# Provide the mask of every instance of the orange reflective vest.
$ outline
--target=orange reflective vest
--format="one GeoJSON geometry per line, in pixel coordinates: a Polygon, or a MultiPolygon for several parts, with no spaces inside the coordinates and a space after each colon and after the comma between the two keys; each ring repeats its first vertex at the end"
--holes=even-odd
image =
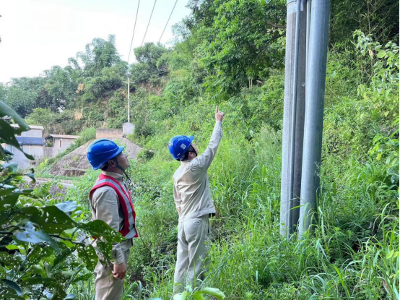
{"type": "Polygon", "coordinates": [[[114,189],[118,196],[123,213],[124,217],[124,227],[119,232],[127,239],[138,237],[138,234],[135,225],[136,214],[133,205],[130,192],[129,190],[124,188],[115,178],[102,174],[101,173],[96,182],[92,188],[89,195],[90,200],[95,190],[101,187],[106,186],[112,187],[114,189]]]}

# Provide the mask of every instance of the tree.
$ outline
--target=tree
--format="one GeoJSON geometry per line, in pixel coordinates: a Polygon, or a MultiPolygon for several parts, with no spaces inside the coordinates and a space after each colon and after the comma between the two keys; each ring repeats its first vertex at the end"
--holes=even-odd
{"type": "Polygon", "coordinates": [[[115,46],[115,37],[111,34],[107,41],[99,38],[93,39],[92,43],[86,45],[86,51],[77,53],[76,58],[69,58],[69,66],[64,69],[69,75],[76,88],[74,90],[77,94],[75,107],[83,106],[97,101],[103,97],[110,94],[109,92],[113,91],[121,87],[127,71],[127,63],[122,61],[119,56],[115,46]]]}
{"type": "Polygon", "coordinates": [[[28,115],[25,119],[26,120],[28,124],[35,125],[39,125],[44,126],[46,131],[48,132],[49,126],[51,124],[54,122],[58,114],[53,112],[48,108],[35,108],[32,113],[28,115]]]}
{"type": "Polygon", "coordinates": [[[138,63],[132,65],[131,69],[132,79],[133,83],[144,83],[149,82],[155,84],[159,82],[160,77],[164,76],[168,74],[168,70],[166,61],[162,55],[171,51],[165,48],[160,45],[154,45],[154,43],[146,43],[143,47],[139,47],[134,50],[135,55],[138,63]]]}
{"type": "MultiPolygon", "coordinates": [[[[9,144],[22,151],[14,135],[29,130],[29,126],[19,115],[4,103],[0,101],[0,117],[11,116],[20,127],[16,129],[0,118],[0,183],[0,286],[0,294],[3,299],[39,299],[43,297],[55,299],[76,299],[76,295],[67,295],[68,287],[80,281],[85,281],[89,278],[97,262],[96,251],[100,251],[109,263],[111,259],[112,243],[122,241],[122,236],[102,221],[84,222],[78,205],[72,201],[60,203],[45,193],[42,189],[35,191],[19,188],[22,184],[22,174],[17,172],[17,164],[9,161],[11,156],[2,148],[1,143],[9,144]],[[91,244],[84,241],[90,236],[96,236],[98,247],[95,251],[91,244]],[[77,232],[81,232],[83,239],[78,237],[77,232]]],[[[33,171],[26,175],[34,181],[33,171]]],[[[29,159],[33,159],[31,155],[25,154],[29,159]]]]}
{"type": "Polygon", "coordinates": [[[85,77],[97,75],[102,69],[113,66],[121,61],[120,57],[115,46],[115,35],[110,35],[107,41],[102,39],[98,38],[93,39],[92,43],[85,45],[86,52],[79,52],[77,55],[77,60],[70,59],[70,63],[72,63],[76,68],[79,67],[78,60],[80,60],[83,64],[83,76],[85,77]]]}
{"type": "Polygon", "coordinates": [[[379,41],[382,45],[390,41],[398,43],[399,39],[399,2],[390,0],[345,0],[343,1],[331,1],[330,42],[331,46],[335,45],[343,47],[351,43],[352,39],[352,35],[355,30],[359,30],[367,34],[371,34],[375,40],[379,41]]]}
{"type": "Polygon", "coordinates": [[[192,9],[193,13],[188,17],[183,20],[183,23],[194,33],[198,28],[202,27],[212,27],[214,22],[214,18],[217,14],[216,10],[219,6],[221,2],[212,0],[206,0],[202,1],[200,8],[198,5],[198,1],[194,0],[190,0],[188,6],[188,7],[192,9]]]}
{"type": "Polygon", "coordinates": [[[196,34],[203,37],[201,45],[196,50],[196,55],[200,66],[207,71],[206,85],[210,90],[230,93],[235,92],[246,86],[251,86],[254,80],[267,78],[270,68],[282,68],[284,60],[284,45],[286,8],[284,1],[278,0],[268,2],[255,0],[247,1],[234,0],[226,1],[219,0],[213,5],[219,5],[215,10],[214,22],[208,27],[208,22],[203,22],[196,34]]]}
{"type": "Polygon", "coordinates": [[[1,82],[0,85],[0,101],[3,101],[4,102],[6,98],[6,94],[7,92],[5,87],[1,82]]]}
{"type": "Polygon", "coordinates": [[[63,110],[69,107],[72,107],[75,99],[75,92],[77,88],[77,83],[73,81],[71,77],[69,72],[65,70],[58,66],[55,66],[50,69],[44,72],[47,78],[46,84],[45,84],[41,93],[43,95],[44,101],[40,98],[38,100],[37,107],[49,108],[55,112],[61,109],[63,110]]]}
{"type": "Polygon", "coordinates": [[[13,79],[12,84],[7,90],[6,96],[5,103],[12,107],[17,113],[24,117],[31,113],[36,106],[37,91],[34,90],[30,85],[30,79],[26,78],[22,78],[18,79],[13,79]]]}

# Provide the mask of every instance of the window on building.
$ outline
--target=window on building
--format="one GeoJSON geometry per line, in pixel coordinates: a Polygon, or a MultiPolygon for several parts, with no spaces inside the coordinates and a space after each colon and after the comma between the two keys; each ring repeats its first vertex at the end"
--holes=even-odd
{"type": "Polygon", "coordinates": [[[53,147],[54,145],[54,139],[53,138],[49,138],[47,139],[46,140],[46,147],[53,147]]]}

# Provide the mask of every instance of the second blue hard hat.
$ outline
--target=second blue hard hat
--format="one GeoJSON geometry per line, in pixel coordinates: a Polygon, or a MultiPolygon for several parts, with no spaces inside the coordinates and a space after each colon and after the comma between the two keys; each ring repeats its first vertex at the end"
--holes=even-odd
{"type": "Polygon", "coordinates": [[[107,163],[108,160],[112,159],[118,155],[124,150],[124,146],[119,146],[114,142],[108,139],[98,139],[89,145],[87,152],[87,157],[94,170],[100,169],[103,165],[107,163]]]}
{"type": "Polygon", "coordinates": [[[192,142],[194,138],[193,136],[189,136],[189,137],[183,135],[179,135],[174,137],[170,140],[168,148],[171,155],[174,159],[176,159],[180,160],[189,149],[189,147],[192,142]]]}

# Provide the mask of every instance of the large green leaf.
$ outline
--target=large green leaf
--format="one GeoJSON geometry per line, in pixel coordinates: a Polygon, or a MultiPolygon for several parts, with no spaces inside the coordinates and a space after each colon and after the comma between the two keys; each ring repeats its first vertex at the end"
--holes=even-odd
{"type": "Polygon", "coordinates": [[[56,279],[50,278],[46,278],[39,276],[35,277],[32,277],[28,278],[25,280],[24,281],[27,285],[42,284],[48,286],[54,286],[58,284],[58,280],[56,279]]]}
{"type": "Polygon", "coordinates": [[[29,177],[35,184],[36,180],[34,176],[34,168],[33,170],[32,168],[30,173],[25,173],[24,175],[28,177],[29,177]]]}
{"type": "Polygon", "coordinates": [[[192,297],[196,300],[206,300],[206,299],[203,294],[204,293],[199,292],[201,291],[197,291],[193,293],[192,297]]]}
{"type": "Polygon", "coordinates": [[[0,141],[1,143],[5,143],[13,146],[20,150],[29,159],[34,160],[33,156],[30,155],[26,153],[21,149],[20,145],[15,136],[17,132],[12,128],[10,124],[8,124],[5,120],[1,119],[0,120],[0,130],[1,134],[0,137],[0,141]]]}
{"type": "Polygon", "coordinates": [[[13,194],[18,195],[30,195],[31,198],[38,198],[37,196],[33,195],[31,195],[33,189],[19,189],[12,185],[4,184],[0,183],[0,196],[13,194]]]}
{"type": "Polygon", "coordinates": [[[58,207],[61,210],[66,213],[70,213],[74,211],[76,209],[77,205],[78,204],[74,201],[67,201],[65,202],[59,203],[54,206],[58,207]]]}
{"type": "Polygon", "coordinates": [[[96,220],[86,223],[81,223],[78,227],[90,233],[90,235],[94,236],[95,237],[101,237],[109,242],[116,243],[120,242],[124,240],[124,238],[120,233],[116,231],[108,225],[108,224],[101,220],[96,220]]]}
{"type": "Polygon", "coordinates": [[[19,256],[13,256],[6,252],[0,252],[0,261],[1,263],[9,268],[15,268],[19,266],[22,262],[22,258],[19,256]]]}
{"type": "Polygon", "coordinates": [[[19,296],[15,294],[11,294],[7,293],[8,294],[1,294],[2,299],[13,300],[26,300],[26,298],[22,296],[19,296]]]}
{"type": "Polygon", "coordinates": [[[91,277],[92,279],[93,274],[90,272],[91,273],[87,273],[83,275],[77,277],[73,279],[72,283],[75,283],[81,281],[88,281],[91,277]]]}
{"type": "Polygon", "coordinates": [[[112,260],[112,243],[103,241],[100,239],[98,239],[96,244],[97,248],[97,252],[98,250],[104,256],[105,260],[110,261],[112,260]]]}
{"type": "MultiPolygon", "coordinates": [[[[18,200],[19,196],[18,194],[12,194],[12,190],[11,193],[8,195],[1,195],[0,198],[0,212],[2,212],[11,209],[15,205],[18,200]]],[[[3,219],[1,213],[0,215],[0,224],[2,224],[1,220],[3,219]]]]}
{"type": "Polygon", "coordinates": [[[20,181],[22,178],[21,174],[15,173],[10,173],[12,174],[8,174],[10,175],[2,181],[3,184],[7,184],[7,185],[12,183],[13,180],[20,181]]]}
{"type": "Polygon", "coordinates": [[[186,300],[187,296],[188,296],[188,292],[186,291],[185,291],[182,293],[174,295],[173,300],[186,300]]]}
{"type": "Polygon", "coordinates": [[[0,184],[0,196],[3,196],[12,194],[15,189],[16,191],[16,187],[14,186],[12,186],[0,184]]]}
{"type": "Polygon", "coordinates": [[[53,291],[54,292],[53,294],[49,293],[48,295],[48,299],[51,294],[51,299],[57,300],[60,299],[65,299],[65,298],[67,295],[64,289],[64,282],[62,282],[58,281],[58,283],[53,291]]]}
{"type": "Polygon", "coordinates": [[[1,145],[0,146],[0,161],[9,161],[11,159],[9,155],[1,145]]]}
{"type": "Polygon", "coordinates": [[[6,279],[1,279],[1,281],[5,283],[5,284],[16,292],[18,296],[22,296],[22,291],[19,285],[13,281],[6,279]]]}
{"type": "Polygon", "coordinates": [[[120,233],[116,231],[103,221],[101,220],[96,220],[86,223],[79,223],[78,227],[88,232],[92,237],[98,237],[97,242],[97,246],[98,250],[102,253],[107,260],[112,260],[111,254],[112,252],[112,243],[118,243],[124,240],[124,237],[120,233]]]}
{"type": "Polygon", "coordinates": [[[31,222],[27,222],[25,226],[25,231],[21,232],[15,232],[14,234],[15,238],[19,240],[20,241],[32,243],[34,244],[46,242],[47,243],[55,250],[59,250],[59,248],[57,244],[49,235],[44,232],[35,229],[35,228],[31,222]]]}
{"type": "Polygon", "coordinates": [[[11,162],[3,164],[1,166],[5,171],[9,173],[12,172],[16,172],[18,168],[18,164],[15,162],[11,162]]]}
{"type": "Polygon", "coordinates": [[[0,117],[9,116],[13,118],[13,119],[19,126],[22,131],[26,131],[30,130],[29,125],[25,122],[23,118],[22,118],[11,108],[6,104],[4,102],[0,101],[0,117]]]}
{"type": "Polygon", "coordinates": [[[217,288],[212,288],[208,287],[204,288],[203,288],[197,292],[205,294],[210,295],[218,299],[224,299],[225,297],[224,293],[218,289],[217,288]]]}
{"type": "Polygon", "coordinates": [[[85,263],[88,270],[93,271],[98,261],[98,258],[96,253],[94,249],[91,245],[88,246],[78,245],[77,249],[78,253],[78,255],[84,263],[85,263]]]}
{"type": "Polygon", "coordinates": [[[53,267],[62,262],[75,251],[75,248],[67,248],[65,249],[64,249],[58,253],[57,254],[53,264],[53,267]]]}
{"type": "Polygon", "coordinates": [[[32,207],[25,207],[20,209],[20,219],[28,218],[34,223],[38,225],[45,232],[51,234],[61,234],[64,230],[76,227],[76,222],[71,219],[71,218],[58,208],[55,206],[50,206],[39,208],[31,206],[32,207]]]}

